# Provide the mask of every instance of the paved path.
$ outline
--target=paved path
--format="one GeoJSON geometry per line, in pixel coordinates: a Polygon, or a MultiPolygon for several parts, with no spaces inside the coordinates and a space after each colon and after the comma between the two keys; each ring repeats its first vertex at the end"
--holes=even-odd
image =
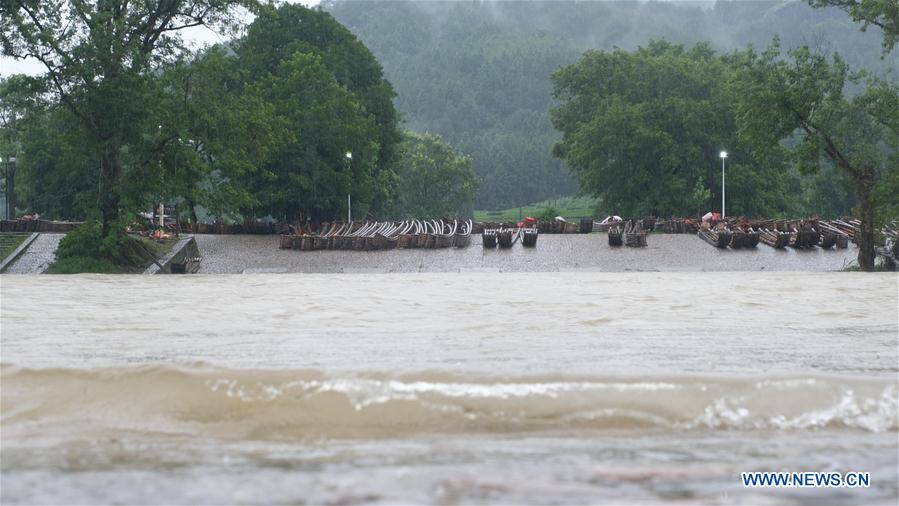
{"type": "Polygon", "coordinates": [[[60,241],[66,235],[61,233],[41,233],[28,248],[3,274],[39,274],[46,270],[55,259],[55,253],[60,241]]]}

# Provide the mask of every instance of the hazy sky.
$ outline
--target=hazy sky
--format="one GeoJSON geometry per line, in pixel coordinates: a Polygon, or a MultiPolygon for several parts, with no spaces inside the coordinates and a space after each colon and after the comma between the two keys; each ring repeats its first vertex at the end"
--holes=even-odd
{"type": "MultiPolygon", "coordinates": [[[[0,55],[0,76],[4,77],[13,74],[24,73],[33,75],[42,73],[44,69],[40,63],[34,60],[15,60],[4,55],[0,55]]],[[[223,41],[219,35],[210,29],[203,27],[194,27],[196,28],[185,29],[182,33],[185,39],[198,46],[206,44],[215,43],[223,41]]],[[[318,4],[320,0],[281,0],[287,3],[301,3],[305,5],[314,5],[318,4]]]]}

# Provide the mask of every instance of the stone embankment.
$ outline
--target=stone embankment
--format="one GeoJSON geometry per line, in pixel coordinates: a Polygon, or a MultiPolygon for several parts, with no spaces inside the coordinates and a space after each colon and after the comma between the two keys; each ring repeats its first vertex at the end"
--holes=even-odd
{"type": "Polygon", "coordinates": [[[60,242],[65,235],[64,233],[40,233],[34,238],[23,252],[8,266],[3,271],[3,273],[14,274],[38,274],[42,273],[55,261],[56,251],[60,242]]]}

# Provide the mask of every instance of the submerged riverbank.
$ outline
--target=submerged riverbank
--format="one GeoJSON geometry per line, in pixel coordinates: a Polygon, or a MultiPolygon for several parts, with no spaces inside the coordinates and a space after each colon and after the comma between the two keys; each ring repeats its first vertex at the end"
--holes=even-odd
{"type": "Polygon", "coordinates": [[[605,233],[587,234],[540,234],[536,248],[484,249],[478,236],[466,248],[432,250],[416,249],[377,251],[300,251],[279,249],[279,236],[263,235],[197,235],[196,240],[204,258],[199,273],[332,273],[377,272],[407,273],[412,272],[463,272],[467,271],[520,272],[594,271],[615,272],[640,271],[658,272],[700,271],[839,271],[852,264],[857,256],[857,248],[823,250],[819,248],[800,250],[789,248],[778,250],[765,245],[743,250],[716,249],[692,234],[649,234],[647,248],[609,248],[605,233]]]}
{"type": "Polygon", "coordinates": [[[831,273],[558,273],[330,274],[177,277],[82,275],[3,278],[2,500],[3,504],[104,503],[553,503],[687,502],[717,504],[894,504],[897,498],[897,372],[897,278],[896,274],[831,273]],[[743,489],[741,471],[870,471],[873,485],[862,489],[743,489]]]}

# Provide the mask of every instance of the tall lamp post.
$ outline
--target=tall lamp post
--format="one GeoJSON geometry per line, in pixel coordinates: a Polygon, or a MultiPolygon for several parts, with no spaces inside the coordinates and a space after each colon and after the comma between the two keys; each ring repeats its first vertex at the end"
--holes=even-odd
{"type": "Polygon", "coordinates": [[[6,173],[6,192],[7,214],[7,219],[16,219],[15,206],[16,208],[15,195],[15,186],[16,156],[9,156],[7,160],[8,163],[6,173]]]}
{"type": "Polygon", "coordinates": [[[725,216],[725,161],[728,155],[727,151],[721,151],[719,155],[722,161],[722,198],[721,217],[724,218],[725,216]]]}
{"type": "MultiPolygon", "coordinates": [[[[345,155],[345,163],[348,175],[349,175],[349,171],[350,165],[352,158],[352,153],[348,151],[345,155]]],[[[348,217],[347,222],[349,223],[352,221],[351,216],[351,195],[349,192],[347,196],[348,208],[348,217]]]]}
{"type": "MultiPolygon", "coordinates": [[[[3,195],[4,197],[3,208],[0,212],[0,216],[2,216],[2,219],[8,219],[7,211],[7,207],[5,199],[6,196],[5,181],[3,181],[3,195]]],[[[0,157],[0,166],[2,166],[4,160],[3,159],[1,155],[0,157]]]]}

